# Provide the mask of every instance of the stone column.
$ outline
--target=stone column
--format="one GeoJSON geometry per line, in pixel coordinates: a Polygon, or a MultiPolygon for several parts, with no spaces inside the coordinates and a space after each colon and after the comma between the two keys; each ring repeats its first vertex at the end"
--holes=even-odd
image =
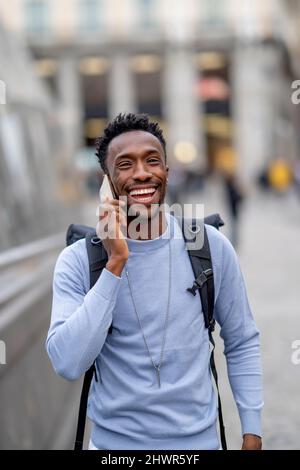
{"type": "Polygon", "coordinates": [[[136,103],[134,87],[134,80],[132,71],[130,67],[130,58],[125,54],[114,54],[111,63],[108,90],[109,95],[108,100],[109,116],[112,120],[119,112],[136,112],[136,103]]]}
{"type": "Polygon", "coordinates": [[[281,84],[282,80],[279,61],[280,57],[275,47],[258,44],[238,44],[233,54],[232,69],[233,113],[235,129],[235,143],[240,166],[240,171],[243,178],[249,182],[254,181],[257,176],[264,168],[270,158],[276,156],[278,143],[276,132],[280,115],[281,84]]]}
{"type": "Polygon", "coordinates": [[[189,142],[196,148],[196,158],[188,164],[188,168],[198,171],[203,168],[205,161],[205,145],[203,135],[203,129],[201,125],[201,118],[202,114],[195,92],[195,87],[197,79],[197,73],[194,61],[194,55],[192,50],[187,47],[178,45],[178,47],[169,49],[166,54],[165,65],[163,89],[163,113],[168,125],[168,155],[170,163],[175,160],[174,149],[178,142],[189,142]]]}
{"type": "Polygon", "coordinates": [[[68,154],[72,156],[83,143],[83,132],[82,128],[83,112],[83,107],[80,77],[77,60],[71,57],[62,57],[60,60],[58,70],[57,80],[59,99],[60,116],[65,136],[65,140],[68,154]]]}

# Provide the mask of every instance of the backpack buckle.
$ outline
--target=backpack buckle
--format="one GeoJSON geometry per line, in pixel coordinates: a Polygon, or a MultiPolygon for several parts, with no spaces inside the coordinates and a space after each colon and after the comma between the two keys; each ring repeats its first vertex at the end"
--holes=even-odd
{"type": "Polygon", "coordinates": [[[211,268],[201,272],[199,276],[194,280],[193,285],[191,288],[187,288],[186,290],[191,293],[195,296],[198,289],[201,289],[208,280],[213,274],[213,272],[211,268]]]}
{"type": "Polygon", "coordinates": [[[193,223],[188,225],[188,228],[191,233],[196,234],[200,232],[201,228],[201,226],[197,224],[196,224],[193,223]]]}
{"type": "Polygon", "coordinates": [[[91,244],[95,245],[99,245],[102,241],[99,237],[95,236],[96,237],[92,237],[91,240],[91,244]]]}

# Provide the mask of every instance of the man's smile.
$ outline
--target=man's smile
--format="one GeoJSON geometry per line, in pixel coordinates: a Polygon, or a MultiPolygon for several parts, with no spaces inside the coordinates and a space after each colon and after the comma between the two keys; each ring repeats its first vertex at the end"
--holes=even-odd
{"type": "Polygon", "coordinates": [[[128,197],[128,201],[129,205],[136,203],[141,203],[147,205],[152,204],[159,203],[159,199],[160,195],[159,186],[156,184],[147,184],[142,185],[137,185],[133,186],[127,191],[128,197]]]}

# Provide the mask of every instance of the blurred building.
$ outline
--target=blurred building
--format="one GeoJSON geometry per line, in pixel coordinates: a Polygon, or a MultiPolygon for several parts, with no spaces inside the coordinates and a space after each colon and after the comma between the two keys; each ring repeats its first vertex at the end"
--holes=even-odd
{"type": "MultiPolygon", "coordinates": [[[[287,50],[287,55],[290,59],[285,61],[285,68],[287,69],[290,76],[290,80],[291,92],[296,94],[299,98],[300,80],[299,82],[300,76],[300,2],[296,0],[282,0],[281,19],[285,33],[285,39],[287,50]]],[[[298,98],[297,103],[293,103],[292,118],[296,130],[297,144],[297,160],[295,166],[295,176],[298,181],[298,175],[297,167],[299,169],[300,161],[300,102],[298,98]]]]}
{"type": "Polygon", "coordinates": [[[57,160],[62,149],[60,129],[57,123],[51,98],[43,82],[39,80],[34,71],[34,65],[26,47],[16,39],[14,35],[7,33],[2,27],[0,22],[0,78],[1,82],[0,121],[0,251],[15,245],[22,244],[57,231],[60,211],[56,198],[57,187],[56,170],[57,160]]]}
{"type": "Polygon", "coordinates": [[[178,0],[12,0],[1,3],[0,14],[7,27],[27,41],[35,57],[37,74],[44,78],[57,102],[65,131],[65,137],[71,153],[81,146],[91,146],[109,119],[119,112],[130,111],[146,112],[160,121],[167,135],[169,147],[169,162],[177,160],[199,173],[207,166],[213,168],[234,146],[238,162],[231,161],[233,166],[239,164],[241,172],[250,179],[256,177],[269,159],[284,153],[293,154],[294,137],[290,113],[287,80],[282,64],[284,57],[282,42],[286,32],[285,24],[281,22],[282,4],[281,0],[178,0]]]}

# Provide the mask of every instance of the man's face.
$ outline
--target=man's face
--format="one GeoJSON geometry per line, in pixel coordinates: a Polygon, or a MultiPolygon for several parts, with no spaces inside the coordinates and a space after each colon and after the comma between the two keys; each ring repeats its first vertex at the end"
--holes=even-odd
{"type": "Polygon", "coordinates": [[[146,207],[148,216],[150,216],[152,204],[158,206],[164,202],[168,169],[166,165],[164,151],[162,145],[158,139],[150,133],[139,130],[134,130],[122,134],[114,138],[109,144],[106,163],[110,179],[117,197],[126,196],[129,207],[135,204],[141,204],[146,207]]]}

